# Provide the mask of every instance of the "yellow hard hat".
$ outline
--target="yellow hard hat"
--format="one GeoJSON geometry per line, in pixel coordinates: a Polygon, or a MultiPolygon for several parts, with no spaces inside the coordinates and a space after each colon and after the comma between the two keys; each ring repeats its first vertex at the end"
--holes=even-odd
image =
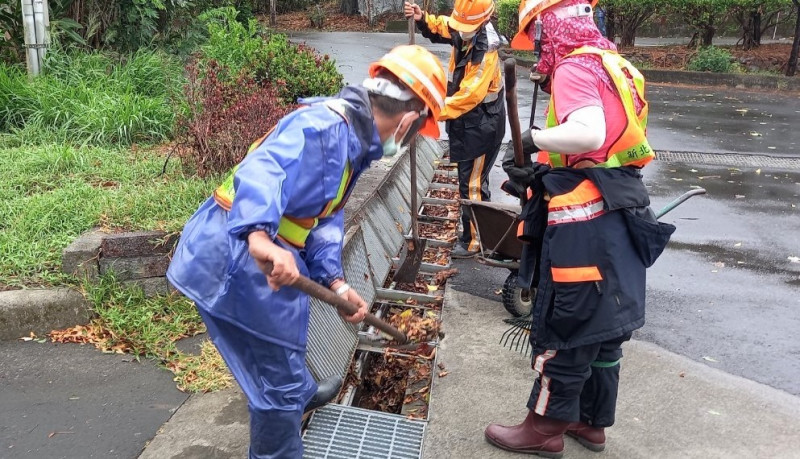
{"type": "Polygon", "coordinates": [[[393,74],[417,96],[423,101],[430,113],[420,130],[419,134],[435,138],[439,138],[439,131],[437,120],[445,105],[446,89],[447,82],[445,73],[439,60],[429,50],[417,45],[403,45],[395,48],[376,62],[372,63],[369,68],[369,77],[374,77],[383,69],[393,74]]]}

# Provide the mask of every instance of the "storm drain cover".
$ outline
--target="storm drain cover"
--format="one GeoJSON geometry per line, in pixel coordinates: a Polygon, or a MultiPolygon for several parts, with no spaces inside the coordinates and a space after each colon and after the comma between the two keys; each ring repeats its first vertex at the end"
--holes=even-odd
{"type": "Polygon", "coordinates": [[[337,458],[344,459],[372,458],[417,459],[421,458],[425,421],[411,420],[403,416],[339,405],[328,405],[315,412],[303,437],[305,452],[303,457],[307,459],[337,458]]]}

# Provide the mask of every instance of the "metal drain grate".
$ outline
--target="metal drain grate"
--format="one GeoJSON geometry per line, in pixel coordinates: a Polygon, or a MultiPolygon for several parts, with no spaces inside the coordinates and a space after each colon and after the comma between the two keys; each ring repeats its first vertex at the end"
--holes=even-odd
{"type": "Polygon", "coordinates": [[[800,170],[800,158],[794,157],[786,157],[751,154],[718,154],[694,152],[660,151],[656,152],[658,160],[669,162],[681,162],[693,164],[719,165],[726,166],[749,167],[757,167],[800,170]]]}
{"type": "Polygon", "coordinates": [[[381,458],[394,459],[420,459],[422,452],[422,445],[425,425],[423,421],[410,420],[403,416],[338,405],[328,405],[315,412],[303,437],[305,452],[303,458],[308,459],[363,459],[381,458]]]}

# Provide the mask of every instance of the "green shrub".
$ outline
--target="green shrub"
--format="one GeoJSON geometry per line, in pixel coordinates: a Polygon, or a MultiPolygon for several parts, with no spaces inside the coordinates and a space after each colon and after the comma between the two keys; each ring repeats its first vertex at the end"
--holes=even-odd
{"type": "Polygon", "coordinates": [[[258,81],[275,85],[282,100],[286,103],[295,103],[298,97],[332,95],[342,88],[343,78],[336,68],[334,61],[325,56],[320,56],[311,48],[303,44],[297,45],[290,43],[285,35],[265,32],[253,19],[244,25],[236,20],[236,10],[232,8],[221,8],[205,12],[200,19],[208,23],[209,39],[201,48],[200,62],[216,61],[228,74],[226,78],[218,71],[218,78],[232,82],[242,76],[251,77],[258,81]]]}
{"type": "MultiPolygon", "coordinates": [[[[180,65],[162,53],[143,49],[119,61],[100,53],[66,53],[56,50],[48,54],[44,74],[30,81],[21,70],[0,64],[0,131],[9,131],[17,134],[23,142],[59,141],[102,145],[160,141],[170,137],[175,123],[176,111],[175,97],[179,96],[183,81],[180,65]]],[[[184,104],[178,104],[177,111],[181,110],[184,104]]]]}
{"type": "Polygon", "coordinates": [[[707,71],[719,73],[723,73],[730,72],[732,68],[731,55],[729,51],[725,49],[713,46],[709,46],[699,50],[696,56],[691,59],[688,65],[688,70],[693,71],[707,71]]]}
{"type": "Polygon", "coordinates": [[[520,2],[520,0],[499,0],[497,4],[498,24],[498,32],[506,37],[511,38],[517,33],[518,27],[518,13],[520,2]]]}

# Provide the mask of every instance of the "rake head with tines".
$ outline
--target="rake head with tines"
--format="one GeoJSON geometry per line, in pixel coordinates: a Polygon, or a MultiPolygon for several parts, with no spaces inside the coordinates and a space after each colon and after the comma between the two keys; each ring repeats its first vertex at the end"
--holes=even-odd
{"type": "Polygon", "coordinates": [[[501,336],[500,344],[511,350],[521,353],[522,355],[531,356],[531,349],[530,338],[532,322],[532,315],[506,319],[504,321],[512,326],[501,336]]]}

